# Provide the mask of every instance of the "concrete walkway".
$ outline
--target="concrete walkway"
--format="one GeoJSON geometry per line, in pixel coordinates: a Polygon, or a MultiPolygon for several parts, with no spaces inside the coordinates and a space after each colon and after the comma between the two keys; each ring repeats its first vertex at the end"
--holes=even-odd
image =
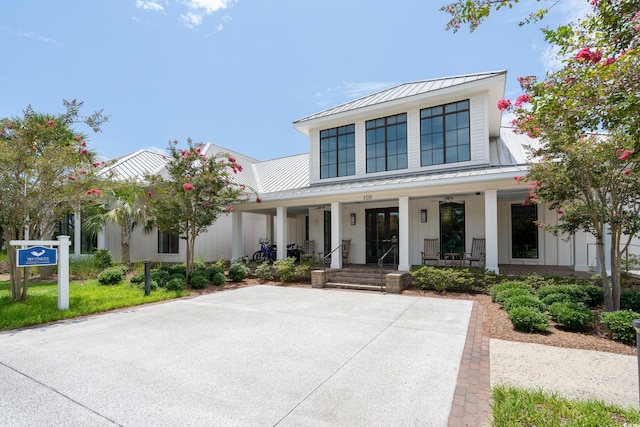
{"type": "Polygon", "coordinates": [[[137,308],[36,328],[0,334],[0,425],[51,426],[151,425],[298,426],[367,426],[384,425],[447,426],[455,392],[473,304],[468,301],[268,286],[258,286],[137,308]]]}

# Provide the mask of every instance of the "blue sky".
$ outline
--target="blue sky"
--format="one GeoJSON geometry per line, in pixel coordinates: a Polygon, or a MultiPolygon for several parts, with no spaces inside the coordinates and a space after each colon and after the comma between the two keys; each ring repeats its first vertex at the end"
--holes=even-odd
{"type": "Polygon", "coordinates": [[[20,116],[27,104],[43,114],[63,112],[62,99],[85,101],[85,114],[102,109],[112,117],[99,134],[90,133],[89,145],[103,157],[114,158],[142,148],[163,149],[172,139],[211,142],[261,160],[308,152],[307,139],[292,127],[293,120],[400,83],[483,71],[508,70],[507,98],[520,93],[516,77],[523,75],[543,75],[552,63],[539,27],[565,21],[586,6],[589,0],[563,0],[543,23],[518,28],[517,22],[540,3],[531,0],[509,12],[497,13],[472,34],[465,29],[455,33],[444,30],[448,15],[438,10],[447,0],[400,0],[394,3],[376,0],[90,0],[21,0],[4,2],[0,19],[0,49],[3,59],[0,117],[20,116]]]}

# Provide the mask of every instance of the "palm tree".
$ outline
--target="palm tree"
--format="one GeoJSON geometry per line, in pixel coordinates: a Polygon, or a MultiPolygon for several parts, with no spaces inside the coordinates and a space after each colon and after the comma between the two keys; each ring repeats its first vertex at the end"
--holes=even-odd
{"type": "Polygon", "coordinates": [[[132,233],[136,227],[142,226],[145,232],[150,232],[153,226],[147,212],[146,207],[142,200],[143,189],[137,183],[131,182],[126,182],[120,184],[116,187],[109,190],[104,202],[97,211],[98,212],[88,217],[83,226],[88,231],[98,232],[107,223],[118,225],[121,230],[121,241],[122,261],[129,269],[131,268],[130,249],[130,244],[132,233]]]}

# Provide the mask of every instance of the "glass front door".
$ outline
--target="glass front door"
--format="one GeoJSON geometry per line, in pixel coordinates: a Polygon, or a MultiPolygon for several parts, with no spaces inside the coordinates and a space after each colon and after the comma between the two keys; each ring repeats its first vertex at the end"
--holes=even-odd
{"type": "Polygon", "coordinates": [[[441,254],[453,253],[460,254],[465,252],[465,206],[464,202],[460,203],[450,202],[440,202],[440,230],[441,254]]]}
{"type": "MultiPolygon", "coordinates": [[[[366,263],[377,263],[379,258],[386,253],[395,241],[397,243],[399,220],[399,215],[397,206],[392,208],[374,209],[370,209],[366,210],[366,263]]],[[[390,254],[385,260],[385,264],[395,264],[397,260],[397,246],[396,248],[396,254],[390,254]]]]}

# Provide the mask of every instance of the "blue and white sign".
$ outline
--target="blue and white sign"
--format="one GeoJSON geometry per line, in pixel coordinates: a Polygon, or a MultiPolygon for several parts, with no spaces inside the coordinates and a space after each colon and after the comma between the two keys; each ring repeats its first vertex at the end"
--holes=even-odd
{"type": "Polygon", "coordinates": [[[47,248],[40,246],[35,246],[30,248],[20,249],[17,250],[17,267],[39,266],[57,265],[57,250],[53,248],[47,248]]]}

